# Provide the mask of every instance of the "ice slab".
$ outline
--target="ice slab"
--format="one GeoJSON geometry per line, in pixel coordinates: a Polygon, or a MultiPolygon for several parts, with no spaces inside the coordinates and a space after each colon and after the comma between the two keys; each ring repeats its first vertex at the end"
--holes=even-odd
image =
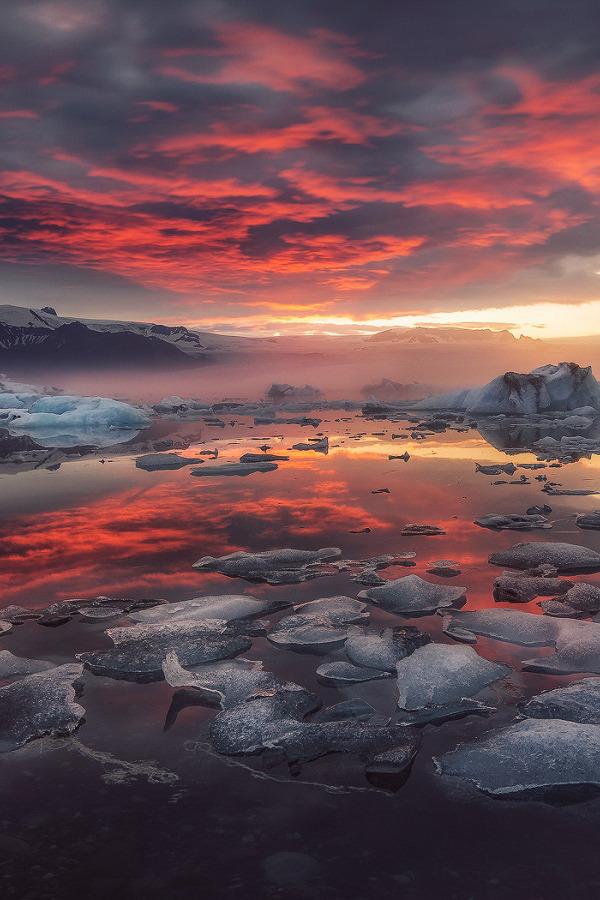
{"type": "Polygon", "coordinates": [[[16,749],[28,742],[46,735],[58,736],[71,733],[77,728],[85,712],[84,708],[75,702],[74,683],[82,677],[83,665],[69,663],[49,670],[28,675],[13,683],[0,689],[0,752],[8,752],[16,749]]]}
{"type": "Polygon", "coordinates": [[[430,636],[424,633],[414,626],[399,627],[384,629],[376,635],[359,628],[352,628],[349,632],[344,648],[346,655],[353,664],[367,668],[378,669],[392,673],[396,672],[396,664],[418,648],[431,642],[430,636]]]}
{"type": "Polygon", "coordinates": [[[473,522],[481,527],[496,530],[518,530],[522,531],[529,530],[548,529],[552,527],[551,523],[547,520],[545,516],[536,514],[531,515],[527,514],[522,515],[518,514],[487,514],[489,515],[479,516],[473,522]]]}
{"type": "Polygon", "coordinates": [[[600,554],[586,547],[568,543],[554,542],[536,542],[532,541],[518,543],[508,549],[496,552],[490,555],[488,560],[490,564],[521,570],[543,565],[555,566],[558,572],[571,573],[590,571],[600,571],[600,554]]]}
{"type": "Polygon", "coordinates": [[[276,646],[287,649],[326,652],[342,646],[348,636],[348,627],[357,622],[368,621],[370,615],[364,612],[366,605],[347,597],[331,597],[302,605],[297,612],[280,620],[267,635],[269,641],[276,646]]]}
{"type": "Polygon", "coordinates": [[[325,663],[317,668],[317,675],[319,679],[328,684],[334,685],[355,684],[391,676],[386,671],[379,669],[373,669],[355,665],[344,661],[333,661],[335,662],[325,663]]]}
{"type": "Polygon", "coordinates": [[[367,774],[399,774],[408,768],[420,746],[420,735],[416,729],[374,725],[354,720],[327,722],[304,722],[307,704],[299,702],[300,694],[281,693],[274,696],[254,700],[219,713],[212,724],[211,735],[215,749],[219,752],[228,755],[256,753],[268,749],[281,749],[290,764],[299,764],[332,753],[347,753],[357,755],[364,761],[367,774]]]}
{"type": "Polygon", "coordinates": [[[576,517],[576,524],[579,528],[584,529],[595,530],[600,529],[600,510],[598,510],[585,514],[581,514],[576,517]]]}
{"type": "Polygon", "coordinates": [[[591,677],[565,686],[547,691],[533,697],[528,701],[518,705],[519,712],[525,717],[538,719],[558,719],[592,725],[600,725],[600,677],[591,677]]]}
{"type": "Polygon", "coordinates": [[[216,572],[231,577],[239,577],[251,582],[264,582],[272,584],[299,583],[318,576],[323,573],[312,567],[340,558],[342,551],[338,548],[324,548],[316,551],[306,550],[284,549],[253,553],[240,551],[221,557],[203,557],[193,564],[193,568],[203,571],[216,572]]]}
{"type": "Polygon", "coordinates": [[[250,648],[251,640],[231,630],[227,622],[216,619],[204,619],[199,621],[183,620],[167,624],[144,624],[110,629],[106,632],[114,644],[114,649],[98,650],[78,654],[78,658],[95,674],[121,679],[145,682],[163,678],[162,664],[169,652],[176,652],[182,665],[192,666],[237,656],[250,648]]]}
{"type": "Polygon", "coordinates": [[[44,671],[55,667],[55,664],[48,661],[23,658],[17,657],[7,650],[0,651],[0,679],[6,679],[18,676],[25,676],[44,671]]]}
{"type": "Polygon", "coordinates": [[[554,577],[530,576],[525,573],[521,575],[509,572],[504,572],[494,579],[493,595],[496,602],[527,603],[540,596],[553,597],[564,594],[573,586],[575,582],[559,579],[554,577]]]}
{"type": "Polygon", "coordinates": [[[163,623],[168,623],[186,620],[220,619],[228,622],[240,619],[253,618],[282,609],[289,605],[288,601],[263,599],[249,595],[240,595],[235,594],[199,597],[129,614],[129,618],[135,622],[144,624],[163,623]]]}
{"type": "Polygon", "coordinates": [[[480,656],[470,647],[456,646],[430,643],[414,652],[396,665],[399,709],[418,710],[425,707],[443,705],[472,696],[488,685],[508,675],[512,670],[507,666],[492,662],[480,656]]]}
{"type": "Polygon", "coordinates": [[[466,588],[461,586],[449,586],[430,583],[416,575],[405,576],[378,587],[369,588],[359,594],[359,598],[365,598],[378,605],[389,612],[407,615],[414,614],[427,614],[435,612],[439,608],[451,606],[464,598],[466,593],[466,588]]]}
{"type": "Polygon", "coordinates": [[[173,687],[191,687],[201,692],[207,701],[225,709],[230,708],[262,694],[273,694],[279,691],[306,691],[302,687],[282,680],[272,673],[264,670],[262,662],[243,659],[237,659],[202,665],[190,671],[182,666],[175,651],[168,653],[162,665],[163,672],[166,682],[173,687]]]}
{"type": "Polygon", "coordinates": [[[464,745],[434,761],[441,774],[468,779],[483,791],[493,795],[515,795],[562,787],[588,785],[600,786],[600,729],[595,725],[579,724],[558,719],[537,720],[529,719],[500,730],[491,732],[478,741],[464,745]]]}
{"type": "Polygon", "coordinates": [[[278,467],[276,463],[263,462],[257,463],[243,463],[239,462],[222,465],[204,466],[190,470],[191,475],[200,477],[241,476],[247,476],[256,473],[264,473],[276,470],[278,467]]]}
{"type": "Polygon", "coordinates": [[[163,453],[150,453],[136,459],[136,467],[148,471],[171,470],[176,470],[192,464],[197,464],[198,460],[194,458],[184,457],[177,454],[163,453]]]}

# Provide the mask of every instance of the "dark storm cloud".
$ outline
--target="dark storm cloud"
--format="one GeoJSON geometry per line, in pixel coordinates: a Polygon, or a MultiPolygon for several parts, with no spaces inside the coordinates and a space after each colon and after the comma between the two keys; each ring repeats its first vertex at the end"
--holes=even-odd
{"type": "Polygon", "coordinates": [[[500,3],[436,0],[367,3],[251,0],[5,0],[0,38],[0,113],[2,130],[0,256],[12,269],[11,285],[45,279],[52,259],[61,284],[71,267],[82,286],[78,309],[83,312],[86,283],[98,299],[98,277],[104,276],[101,304],[130,293],[132,309],[143,297],[161,318],[217,300],[227,315],[243,312],[244,302],[323,301],[333,310],[363,307],[370,311],[439,306],[488,284],[507,285],[503,303],[515,303],[521,274],[537,266],[541,283],[564,257],[597,253],[600,185],[594,142],[600,108],[600,6],[590,0],[504,0],[500,3]]]}

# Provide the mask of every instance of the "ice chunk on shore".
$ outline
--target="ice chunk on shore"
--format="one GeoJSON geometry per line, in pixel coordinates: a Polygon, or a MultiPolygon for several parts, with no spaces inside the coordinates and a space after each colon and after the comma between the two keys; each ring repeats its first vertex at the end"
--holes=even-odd
{"type": "Polygon", "coordinates": [[[391,581],[384,585],[363,591],[359,594],[359,598],[365,598],[380,606],[388,612],[407,615],[414,614],[430,614],[443,607],[448,607],[459,602],[465,597],[466,587],[440,585],[431,583],[414,574],[391,581]]]}
{"type": "Polygon", "coordinates": [[[500,730],[491,732],[478,741],[466,744],[434,761],[442,774],[468,779],[484,792],[495,795],[513,795],[557,787],[591,785],[600,786],[600,729],[595,725],[583,725],[557,719],[539,720],[529,719],[500,730]]]}
{"type": "Polygon", "coordinates": [[[95,674],[121,679],[144,682],[163,678],[162,663],[169,652],[176,652],[182,665],[192,666],[237,656],[250,648],[252,641],[230,629],[226,621],[215,619],[204,619],[199,621],[189,620],[176,621],[168,624],[144,624],[110,629],[106,632],[115,645],[113,649],[92,651],[78,654],[78,658],[95,674]]]}
{"type": "Polygon", "coordinates": [[[82,677],[83,665],[70,663],[26,676],[7,686],[0,688],[0,752],[8,752],[16,749],[28,742],[46,735],[55,736],[69,734],[77,728],[85,712],[84,708],[75,702],[74,683],[82,677]]]}
{"type": "Polygon", "coordinates": [[[496,552],[490,555],[488,559],[490,564],[521,570],[533,568],[542,565],[550,565],[556,568],[559,572],[570,573],[600,571],[600,554],[586,547],[568,543],[552,542],[521,542],[508,549],[496,552]]]}
{"type": "Polygon", "coordinates": [[[220,573],[229,577],[239,577],[251,582],[264,582],[272,584],[299,583],[324,574],[315,567],[341,557],[341,550],[337,548],[324,548],[316,551],[305,550],[283,549],[254,553],[240,551],[218,558],[208,556],[200,559],[193,564],[193,568],[203,571],[220,573]]]}
{"type": "Polygon", "coordinates": [[[411,655],[396,664],[398,694],[398,705],[400,709],[417,710],[432,705],[437,706],[454,702],[477,693],[488,685],[510,674],[511,669],[507,666],[492,662],[479,656],[472,648],[431,643],[414,651],[411,655]]]}

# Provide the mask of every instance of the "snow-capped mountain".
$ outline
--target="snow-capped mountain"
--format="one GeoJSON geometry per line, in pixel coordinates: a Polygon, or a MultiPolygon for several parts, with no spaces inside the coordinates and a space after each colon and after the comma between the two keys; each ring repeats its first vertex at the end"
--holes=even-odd
{"type": "Polygon", "coordinates": [[[501,330],[497,331],[487,328],[480,329],[450,326],[416,326],[409,328],[392,328],[373,334],[367,339],[370,343],[393,344],[472,344],[481,343],[497,345],[513,345],[517,343],[541,343],[535,339],[524,336],[517,338],[508,330],[501,330]]]}

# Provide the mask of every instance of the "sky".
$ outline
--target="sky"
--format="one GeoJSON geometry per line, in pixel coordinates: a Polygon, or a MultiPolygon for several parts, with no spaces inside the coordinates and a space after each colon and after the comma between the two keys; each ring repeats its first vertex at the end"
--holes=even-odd
{"type": "Polygon", "coordinates": [[[0,303],[55,307],[61,315],[148,320],[237,334],[325,332],[337,333],[419,323],[501,327],[539,338],[600,333],[600,5],[594,0],[374,0],[365,3],[330,0],[3,0],[0,36],[0,303]]]}

